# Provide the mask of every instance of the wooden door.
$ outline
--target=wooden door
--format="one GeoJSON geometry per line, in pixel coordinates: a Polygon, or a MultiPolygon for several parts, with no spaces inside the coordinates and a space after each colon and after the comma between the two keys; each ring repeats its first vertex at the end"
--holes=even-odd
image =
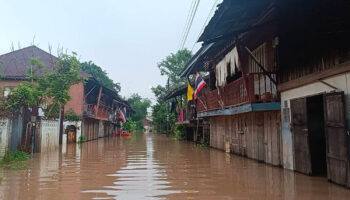
{"type": "Polygon", "coordinates": [[[295,170],[302,173],[307,174],[312,174],[311,161],[310,151],[309,146],[309,137],[307,123],[307,115],[306,98],[297,99],[291,100],[292,130],[293,136],[294,158],[295,170]]]}
{"type": "Polygon", "coordinates": [[[327,160],[327,172],[329,180],[338,184],[345,185],[347,184],[347,169],[348,165],[347,152],[347,139],[345,125],[344,99],[344,92],[339,92],[337,93],[331,93],[325,95],[325,128],[326,138],[327,160]]]}

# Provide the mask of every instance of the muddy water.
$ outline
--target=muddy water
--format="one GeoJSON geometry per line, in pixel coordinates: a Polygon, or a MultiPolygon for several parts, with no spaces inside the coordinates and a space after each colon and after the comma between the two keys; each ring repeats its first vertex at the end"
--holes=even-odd
{"type": "Polygon", "coordinates": [[[79,145],[69,145],[62,151],[58,151],[45,154],[36,154],[28,163],[28,169],[21,171],[0,171],[0,199],[41,199],[45,200],[62,199],[115,199],[124,200],[159,199],[198,199],[202,200],[213,199],[221,199],[225,200],[234,199],[314,199],[318,200],[327,199],[350,199],[350,190],[328,183],[324,177],[311,177],[287,171],[233,155],[228,155],[221,151],[213,149],[196,147],[191,142],[175,141],[163,135],[145,135],[129,138],[107,138],[89,142],[79,145]]]}

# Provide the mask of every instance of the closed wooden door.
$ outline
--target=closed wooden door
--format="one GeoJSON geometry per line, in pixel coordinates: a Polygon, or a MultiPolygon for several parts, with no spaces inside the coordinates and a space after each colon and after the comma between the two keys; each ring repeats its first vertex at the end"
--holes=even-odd
{"type": "Polygon", "coordinates": [[[348,176],[348,172],[347,145],[347,139],[345,125],[344,99],[344,95],[341,91],[341,93],[333,93],[325,95],[325,129],[326,137],[327,159],[327,171],[328,179],[333,182],[339,184],[343,185],[347,185],[348,176]]]}
{"type": "Polygon", "coordinates": [[[293,137],[294,156],[295,170],[302,173],[307,174],[312,174],[311,161],[309,145],[309,137],[307,123],[307,117],[306,98],[297,99],[291,100],[292,129],[293,137]]]}

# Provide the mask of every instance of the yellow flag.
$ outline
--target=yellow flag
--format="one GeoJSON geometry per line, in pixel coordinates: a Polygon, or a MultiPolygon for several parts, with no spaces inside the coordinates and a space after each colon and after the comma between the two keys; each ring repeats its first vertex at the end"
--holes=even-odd
{"type": "Polygon", "coordinates": [[[187,102],[193,99],[193,95],[194,91],[190,84],[188,83],[187,98],[187,102]]]}

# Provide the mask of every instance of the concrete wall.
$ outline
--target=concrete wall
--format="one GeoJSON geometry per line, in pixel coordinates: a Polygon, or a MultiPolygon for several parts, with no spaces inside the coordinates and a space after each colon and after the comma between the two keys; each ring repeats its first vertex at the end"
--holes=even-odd
{"type": "MultiPolygon", "coordinates": [[[[293,135],[290,128],[291,128],[290,100],[293,99],[324,93],[334,91],[332,87],[320,82],[313,82],[315,83],[308,84],[298,88],[296,88],[281,92],[282,126],[283,164],[283,168],[294,170],[293,144],[293,135]]],[[[345,93],[345,98],[346,116],[348,127],[350,124],[350,97],[349,93],[350,85],[350,73],[348,72],[342,74],[324,79],[322,80],[327,83],[337,88],[345,93]]]]}
{"type": "MultiPolygon", "coordinates": [[[[82,133],[82,122],[80,121],[65,121],[63,124],[63,130],[65,131],[67,127],[72,125],[76,127],[76,142],[78,142],[80,137],[81,137],[82,133]]],[[[67,140],[62,140],[65,141],[67,140]]]]}
{"type": "Polygon", "coordinates": [[[4,119],[0,119],[0,157],[3,157],[5,153],[5,151],[10,149],[10,139],[12,127],[12,120],[11,120],[7,118],[2,118],[4,119]]]}
{"type": "Polygon", "coordinates": [[[59,131],[58,124],[59,126],[58,120],[43,120],[42,118],[40,125],[40,148],[40,152],[48,152],[55,151],[59,146],[59,131]]]}
{"type": "Polygon", "coordinates": [[[281,131],[280,130],[280,111],[266,111],[264,112],[253,112],[230,116],[219,116],[210,118],[210,146],[220,149],[225,150],[229,147],[229,151],[237,154],[278,166],[281,165],[280,140],[281,131]]]}

